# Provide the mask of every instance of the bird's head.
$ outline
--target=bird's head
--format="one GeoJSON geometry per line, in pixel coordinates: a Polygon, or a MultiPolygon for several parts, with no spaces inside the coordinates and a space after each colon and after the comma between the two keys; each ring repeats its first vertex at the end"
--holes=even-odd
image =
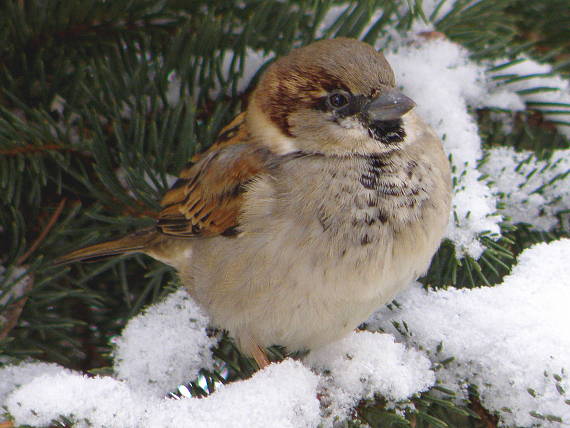
{"type": "Polygon", "coordinates": [[[403,144],[406,137],[405,125],[402,117],[415,106],[414,102],[395,88],[394,74],[384,55],[369,45],[353,39],[340,38],[332,40],[323,40],[295,50],[273,63],[264,74],[252,97],[248,110],[248,126],[253,135],[261,139],[280,154],[298,150],[328,154],[370,153],[391,151],[403,144]]]}

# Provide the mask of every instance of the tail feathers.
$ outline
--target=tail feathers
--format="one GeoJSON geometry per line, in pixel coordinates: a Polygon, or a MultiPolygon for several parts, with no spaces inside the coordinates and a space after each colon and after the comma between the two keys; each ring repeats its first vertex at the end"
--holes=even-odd
{"type": "Polygon", "coordinates": [[[140,252],[143,252],[156,240],[158,233],[154,228],[142,230],[118,239],[97,244],[73,251],[55,260],[54,265],[58,266],[80,261],[92,260],[116,255],[140,252]]]}

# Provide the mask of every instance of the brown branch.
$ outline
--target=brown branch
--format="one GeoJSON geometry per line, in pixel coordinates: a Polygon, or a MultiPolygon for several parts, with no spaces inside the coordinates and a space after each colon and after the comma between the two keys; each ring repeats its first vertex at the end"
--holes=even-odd
{"type": "Polygon", "coordinates": [[[46,32],[38,34],[28,42],[29,46],[36,50],[47,43],[54,40],[60,43],[63,43],[76,40],[86,36],[111,39],[117,34],[123,31],[138,31],[142,30],[147,31],[155,28],[166,32],[171,35],[175,33],[175,28],[167,28],[158,24],[166,22],[161,20],[145,19],[144,17],[137,20],[130,21],[128,20],[121,20],[114,22],[95,20],[89,22],[77,23],[62,30],[49,33],[46,32]]]}
{"type": "Polygon", "coordinates": [[[15,156],[21,154],[25,154],[43,152],[53,151],[68,152],[79,152],[78,150],[56,144],[52,144],[38,145],[28,144],[28,145],[17,147],[10,149],[0,150],[0,155],[5,156],[15,156]]]}
{"type": "Polygon", "coordinates": [[[471,393],[469,397],[470,403],[470,407],[480,418],[482,422],[486,428],[497,428],[499,419],[496,415],[492,415],[487,409],[483,407],[478,397],[471,393]]]}
{"type": "Polygon", "coordinates": [[[28,274],[20,281],[26,281],[24,287],[21,291],[22,297],[18,300],[10,305],[6,313],[3,317],[6,321],[1,331],[0,329],[0,341],[7,337],[9,333],[16,325],[18,321],[22,311],[26,303],[28,298],[27,294],[30,292],[33,287],[33,275],[28,274]]]}
{"type": "Polygon", "coordinates": [[[419,36],[426,40],[440,40],[447,39],[447,37],[444,33],[437,31],[425,31],[417,33],[419,36]]]}
{"type": "MultiPolygon", "coordinates": [[[[34,281],[33,275],[28,274],[20,281],[25,281],[23,289],[19,290],[20,294],[20,299],[10,305],[3,316],[5,319],[5,323],[0,333],[0,340],[6,338],[11,330],[15,327],[20,317],[22,311],[28,299],[28,295],[33,287],[34,281]]],[[[53,227],[62,212],[65,205],[66,199],[62,199],[40,234],[35,240],[25,254],[20,257],[15,264],[21,266],[28,258],[39,246],[43,241],[53,227]]]]}
{"type": "Polygon", "coordinates": [[[61,214],[66,202],[65,198],[60,201],[60,202],[44,228],[40,234],[32,244],[25,254],[17,260],[17,264],[19,265],[23,264],[26,259],[33,253],[45,238],[54,225],[57,220],[61,214]]]}

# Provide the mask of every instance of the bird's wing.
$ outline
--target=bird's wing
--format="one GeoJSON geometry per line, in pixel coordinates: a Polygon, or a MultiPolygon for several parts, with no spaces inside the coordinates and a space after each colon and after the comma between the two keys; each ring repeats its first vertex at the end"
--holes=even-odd
{"type": "Polygon", "coordinates": [[[231,236],[237,232],[238,220],[248,183],[267,171],[267,163],[272,154],[268,149],[251,143],[242,115],[240,115],[221,131],[217,141],[211,148],[201,155],[193,158],[197,163],[182,171],[179,178],[165,195],[161,202],[162,209],[158,217],[157,224],[158,230],[166,235],[189,238],[194,237],[209,237],[219,235],[231,236]]]}
{"type": "Polygon", "coordinates": [[[206,151],[196,154],[192,157],[191,162],[195,163],[206,156],[210,153],[231,145],[247,143],[250,138],[245,119],[246,117],[246,112],[242,112],[232,119],[232,121],[222,128],[215,141],[206,151]]]}

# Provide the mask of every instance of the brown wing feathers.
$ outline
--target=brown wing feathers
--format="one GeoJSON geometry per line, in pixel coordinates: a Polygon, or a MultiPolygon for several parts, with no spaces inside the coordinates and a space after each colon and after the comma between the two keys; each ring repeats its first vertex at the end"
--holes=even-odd
{"type": "Polygon", "coordinates": [[[248,135],[243,122],[243,115],[240,115],[221,132],[219,140],[206,152],[198,158],[198,162],[181,173],[179,179],[166,194],[161,202],[162,210],[158,217],[157,228],[166,235],[182,237],[205,237],[223,234],[232,234],[237,226],[244,192],[248,183],[265,170],[265,166],[270,153],[267,149],[245,142],[248,135]]]}
{"type": "Polygon", "coordinates": [[[161,202],[162,210],[158,217],[156,227],[137,232],[119,239],[77,250],[58,259],[55,264],[64,264],[75,261],[97,258],[126,253],[155,251],[165,243],[168,236],[184,238],[205,237],[220,235],[230,236],[236,233],[245,191],[249,182],[266,170],[267,161],[271,154],[270,150],[248,143],[249,136],[242,113],[221,131],[219,138],[207,151],[194,157],[195,164],[181,172],[180,177],[166,194],[161,202]]]}
{"type": "Polygon", "coordinates": [[[247,113],[243,112],[232,119],[232,121],[223,128],[220,131],[215,142],[204,152],[195,154],[192,158],[192,162],[196,162],[208,154],[230,145],[243,143],[249,139],[249,133],[245,122],[246,114],[247,113]]]}

